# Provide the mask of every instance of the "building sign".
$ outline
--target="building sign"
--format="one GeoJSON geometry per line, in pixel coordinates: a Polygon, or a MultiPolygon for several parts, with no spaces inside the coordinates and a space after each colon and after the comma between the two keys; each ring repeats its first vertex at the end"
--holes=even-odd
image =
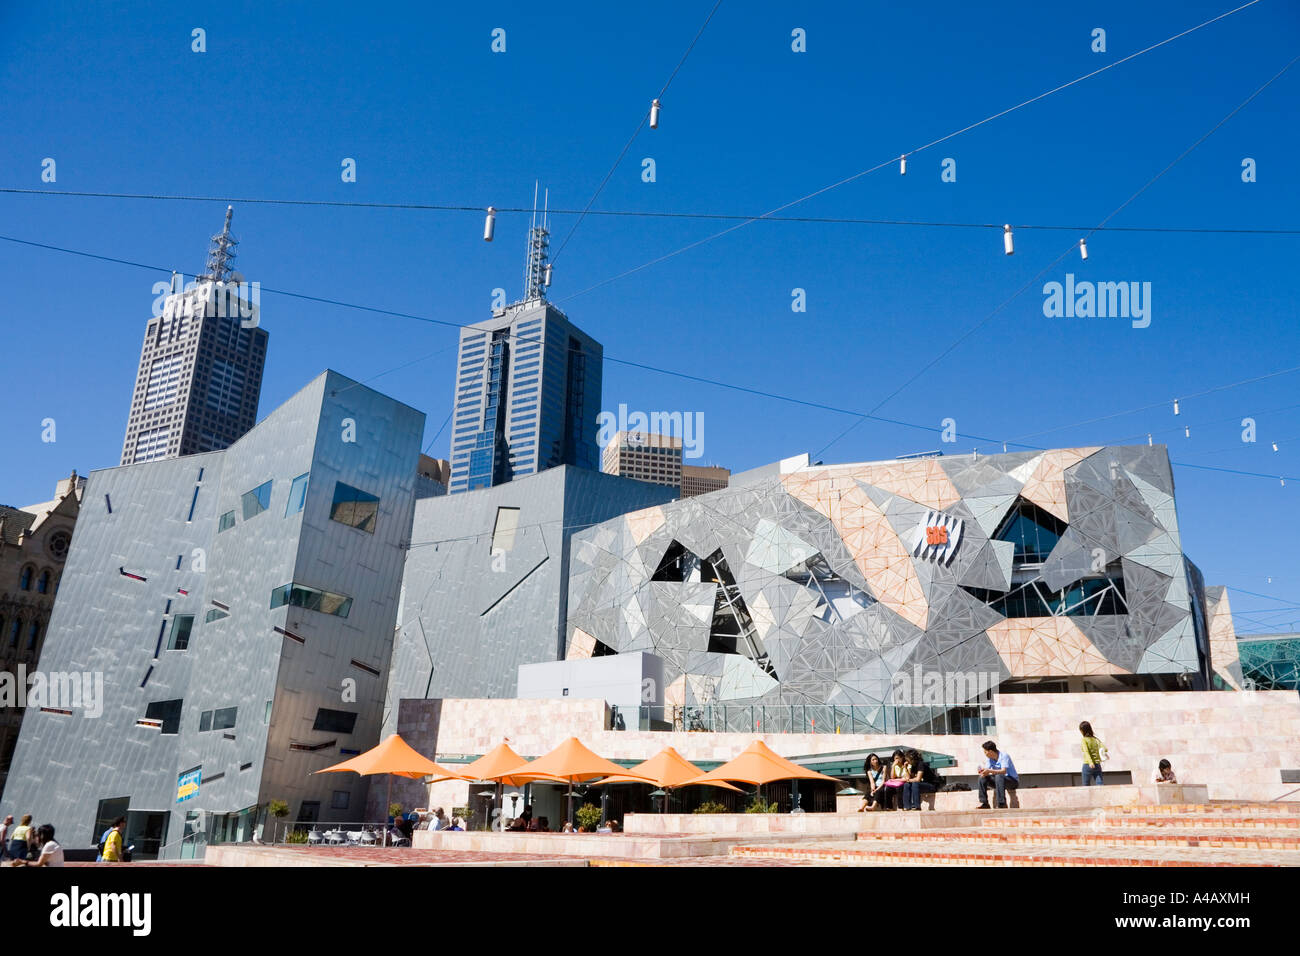
{"type": "Polygon", "coordinates": [[[964,521],[939,511],[930,511],[918,525],[912,541],[911,554],[915,557],[945,565],[950,563],[961,539],[964,521]]]}
{"type": "Polygon", "coordinates": [[[177,802],[183,802],[193,797],[199,792],[201,780],[201,766],[182,773],[178,775],[177,792],[177,802]]]}

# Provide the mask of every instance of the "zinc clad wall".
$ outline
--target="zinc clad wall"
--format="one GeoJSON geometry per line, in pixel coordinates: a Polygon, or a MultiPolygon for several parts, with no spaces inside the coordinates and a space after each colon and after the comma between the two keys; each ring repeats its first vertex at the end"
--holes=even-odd
{"type": "Polygon", "coordinates": [[[366,782],[352,774],[310,776],[315,771],[347,758],[340,749],[365,750],[378,743],[406,546],[410,539],[416,475],[425,415],[331,372],[324,388],[311,475],[292,580],[299,584],[349,596],[352,600],[347,618],[293,606],[271,612],[276,624],[304,639],[304,644],[276,636],[283,646],[268,745],[262,800],[285,799],[296,818],[304,800],[320,801],[321,820],[356,820],[364,801],[366,782]],[[338,481],[380,498],[372,533],[329,518],[338,481]],[[319,708],[358,714],[351,734],[313,729],[319,708]],[[333,791],[348,791],[348,808],[330,808],[333,791]],[[293,743],[314,747],[332,741],[332,746],[308,752],[291,750],[293,743]]]}
{"type": "Polygon", "coordinates": [[[180,737],[135,725],[149,702],[187,697],[193,661],[186,652],[166,651],[167,632],[155,662],[160,626],[169,630],[176,613],[194,613],[200,619],[206,577],[196,569],[194,549],[207,547],[214,526],[223,455],[216,453],[91,472],[41,657],[42,673],[77,672],[103,676],[103,711],[100,717],[46,713],[34,706],[27,709],[4,798],[16,814],[31,812],[42,822],[52,822],[66,846],[90,844],[98,800],[129,795],[132,808],[166,810],[174,804],[180,737]],[[121,569],[146,579],[141,581],[122,575],[121,569]]]}

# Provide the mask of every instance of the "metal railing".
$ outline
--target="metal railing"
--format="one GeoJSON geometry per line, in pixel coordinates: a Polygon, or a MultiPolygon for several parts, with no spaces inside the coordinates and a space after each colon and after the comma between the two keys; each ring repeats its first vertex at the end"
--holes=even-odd
{"type": "MultiPolygon", "coordinates": [[[[373,821],[355,822],[345,822],[309,820],[277,821],[273,823],[270,845],[300,844],[310,846],[333,846],[380,847],[385,845],[385,827],[373,821]]],[[[386,845],[394,845],[391,835],[386,845]]]]}
{"type": "Polygon", "coordinates": [[[630,708],[611,708],[613,729],[716,732],[789,733],[984,735],[991,736],[995,731],[993,703],[977,703],[954,708],[795,704],[713,704],[694,707],[671,706],[630,708]]]}

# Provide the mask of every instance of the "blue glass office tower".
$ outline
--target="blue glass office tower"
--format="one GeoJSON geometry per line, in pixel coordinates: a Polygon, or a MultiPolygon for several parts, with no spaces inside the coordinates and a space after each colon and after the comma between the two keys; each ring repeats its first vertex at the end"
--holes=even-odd
{"type": "Polygon", "coordinates": [[[603,346],[574,326],[561,311],[539,295],[507,307],[487,322],[461,329],[452,438],[450,494],[488,487],[563,464],[599,471],[599,452],[596,441],[601,398],[603,346]]]}

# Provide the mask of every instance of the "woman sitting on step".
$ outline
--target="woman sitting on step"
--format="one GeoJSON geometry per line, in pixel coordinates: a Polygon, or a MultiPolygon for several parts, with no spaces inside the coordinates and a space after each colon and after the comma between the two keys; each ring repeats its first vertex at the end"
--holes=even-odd
{"type": "Polygon", "coordinates": [[[859,813],[871,809],[883,809],[883,801],[885,793],[885,782],[887,769],[883,762],[877,754],[871,753],[864,764],[864,773],[868,790],[859,809],[859,813]]]}

